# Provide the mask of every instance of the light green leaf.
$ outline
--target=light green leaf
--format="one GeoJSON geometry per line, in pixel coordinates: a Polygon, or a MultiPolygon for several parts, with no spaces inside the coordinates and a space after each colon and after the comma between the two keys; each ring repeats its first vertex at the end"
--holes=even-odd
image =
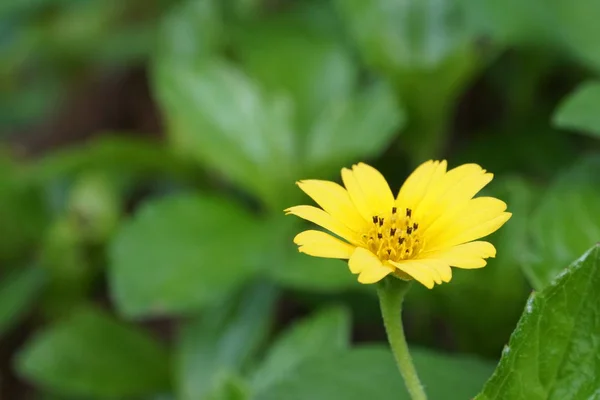
{"type": "Polygon", "coordinates": [[[567,96],[560,105],[553,117],[553,123],[558,127],[580,131],[596,137],[600,137],[600,82],[595,81],[591,81],[580,85],[576,90],[567,96]]]}
{"type": "Polygon", "coordinates": [[[157,41],[156,58],[171,58],[181,60],[191,60],[208,57],[220,47],[224,37],[222,16],[220,15],[219,2],[214,0],[207,0],[197,1],[193,0],[178,3],[166,14],[162,21],[157,34],[157,41]]]}
{"type": "Polygon", "coordinates": [[[522,317],[505,349],[497,370],[485,386],[483,392],[475,399],[480,400],[505,399],[525,399],[529,400],[544,399],[554,400],[571,399],[596,399],[600,394],[600,380],[598,371],[600,348],[600,321],[597,317],[600,300],[600,293],[597,289],[600,284],[600,247],[596,245],[570,266],[542,291],[532,294],[527,303],[522,317]]]}
{"type": "MultiPolygon", "coordinates": [[[[404,386],[390,351],[385,347],[372,346],[358,348],[308,360],[294,373],[289,375],[268,391],[255,398],[257,400],[277,400],[281,399],[292,400],[328,400],[332,399],[361,400],[368,398],[380,400],[401,400],[410,398],[404,386]]],[[[435,353],[430,351],[414,349],[412,352],[415,363],[431,400],[464,400],[474,395],[494,368],[489,364],[470,357],[454,357],[435,353]]]]}
{"type": "Polygon", "coordinates": [[[280,190],[281,182],[293,182],[293,168],[296,163],[295,146],[291,122],[292,104],[288,98],[280,96],[267,98],[255,83],[229,63],[221,60],[213,59],[209,61],[199,63],[163,62],[157,63],[154,76],[157,98],[163,109],[174,145],[182,152],[193,157],[222,174],[239,186],[251,192],[273,207],[282,208],[285,203],[285,193],[280,190]]]}
{"type": "Polygon", "coordinates": [[[338,168],[346,163],[375,156],[388,146],[390,142],[405,122],[405,115],[396,100],[395,94],[389,86],[383,82],[378,82],[342,101],[331,104],[322,111],[309,133],[307,138],[306,153],[306,162],[309,170],[322,171],[324,167],[333,167],[338,168]]]}
{"type": "Polygon", "coordinates": [[[347,310],[342,308],[329,308],[321,311],[297,323],[282,334],[269,350],[264,361],[257,367],[253,374],[252,387],[259,399],[264,391],[269,393],[269,389],[289,376],[294,375],[298,367],[309,359],[322,356],[328,353],[334,353],[349,347],[351,325],[350,316],[347,310]]]}
{"type": "Polygon", "coordinates": [[[222,297],[253,275],[261,255],[263,234],[259,222],[237,205],[220,198],[195,195],[179,195],[173,197],[157,200],[146,205],[129,221],[122,225],[110,248],[110,277],[112,295],[120,311],[129,316],[137,316],[187,312],[194,311],[222,297]]]}
{"type": "Polygon", "coordinates": [[[176,355],[176,375],[179,398],[183,400],[199,400],[216,396],[223,392],[229,392],[235,389],[235,378],[242,370],[266,338],[273,314],[277,290],[266,284],[257,284],[225,303],[214,307],[199,318],[188,321],[180,332],[176,355]]]}
{"type": "Polygon", "coordinates": [[[15,270],[9,275],[3,277],[0,286],[0,337],[16,323],[18,322],[20,317],[24,316],[31,308],[45,280],[46,275],[42,269],[37,267],[15,270]]]}
{"type": "Polygon", "coordinates": [[[169,360],[165,351],[155,342],[142,332],[114,320],[101,312],[91,309],[82,309],[67,319],[39,332],[16,357],[16,369],[24,378],[48,390],[64,395],[88,398],[124,398],[146,395],[169,389],[169,360]]]}
{"type": "Polygon", "coordinates": [[[531,254],[524,264],[524,270],[534,288],[538,290],[543,288],[576,257],[598,241],[600,237],[600,189],[598,177],[600,172],[600,158],[587,158],[571,169],[560,175],[556,182],[547,191],[542,197],[542,201],[532,216],[531,227],[531,254]]]}
{"type": "Polygon", "coordinates": [[[336,16],[329,5],[322,3],[298,3],[288,12],[282,12],[242,25],[235,30],[234,45],[238,50],[241,63],[250,76],[254,77],[266,89],[274,93],[283,92],[291,96],[295,104],[297,129],[301,137],[306,132],[323,109],[344,100],[351,95],[359,72],[356,64],[341,38],[332,27],[336,22],[336,16]]]}

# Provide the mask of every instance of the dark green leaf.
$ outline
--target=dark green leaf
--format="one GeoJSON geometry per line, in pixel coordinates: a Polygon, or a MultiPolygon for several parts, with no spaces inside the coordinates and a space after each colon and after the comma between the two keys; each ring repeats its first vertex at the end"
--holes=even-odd
{"type": "MultiPolygon", "coordinates": [[[[255,397],[256,400],[277,400],[281,399],[292,400],[328,400],[332,399],[361,400],[369,398],[380,400],[400,400],[409,398],[390,351],[385,347],[373,346],[353,349],[335,354],[312,359],[306,362],[294,373],[290,374],[267,392],[255,397]]],[[[427,392],[431,400],[464,400],[474,395],[494,368],[489,364],[473,358],[465,357],[453,357],[422,350],[413,350],[413,357],[427,392]]]]}
{"type": "Polygon", "coordinates": [[[553,116],[553,123],[558,127],[580,131],[596,137],[600,137],[600,106],[600,82],[593,81],[587,82],[581,85],[563,101],[553,116]]]}
{"type": "Polygon", "coordinates": [[[526,304],[524,312],[505,350],[497,370],[476,399],[480,400],[503,399],[592,399],[598,398],[600,383],[598,372],[598,360],[600,337],[600,319],[598,319],[598,304],[600,304],[600,293],[597,289],[600,284],[600,247],[596,245],[562,273],[548,286],[541,292],[533,293],[526,304]]]}
{"type": "Polygon", "coordinates": [[[122,225],[110,248],[110,278],[113,297],[121,312],[130,316],[194,311],[224,296],[255,273],[257,264],[260,258],[263,235],[259,222],[237,205],[220,198],[195,195],[181,195],[154,201],[146,205],[129,221],[122,225]]]}
{"type": "Polygon", "coordinates": [[[251,192],[278,210],[286,205],[285,192],[281,192],[281,183],[293,182],[296,159],[294,138],[291,121],[292,102],[287,96],[267,97],[247,76],[225,61],[214,59],[196,64],[163,61],[158,63],[155,70],[154,79],[158,99],[166,115],[172,140],[178,149],[221,173],[241,187],[251,192]]]}
{"type": "Polygon", "coordinates": [[[91,309],[82,309],[67,319],[38,333],[36,337],[17,355],[16,367],[21,376],[45,389],[69,396],[100,398],[123,398],[146,395],[164,390],[169,387],[169,360],[165,351],[156,343],[142,332],[114,320],[101,312],[91,309]]]}
{"type": "Polygon", "coordinates": [[[575,258],[600,239],[600,158],[587,158],[571,169],[560,175],[556,182],[547,190],[532,217],[531,226],[531,243],[529,257],[524,265],[525,271],[533,287],[539,290],[544,287],[575,258]]]}
{"type": "Polygon", "coordinates": [[[212,397],[235,389],[235,377],[242,372],[243,368],[266,338],[271,321],[276,297],[276,290],[267,284],[257,284],[224,304],[220,304],[207,311],[202,317],[187,322],[180,333],[177,352],[176,369],[179,398],[183,400],[199,400],[212,397]]]}
{"type": "Polygon", "coordinates": [[[3,276],[0,288],[0,337],[17,322],[25,314],[29,311],[41,288],[45,280],[45,272],[40,268],[33,267],[25,269],[21,269],[14,271],[8,276],[3,276]]]}
{"type": "Polygon", "coordinates": [[[347,348],[349,344],[351,323],[348,311],[342,308],[330,308],[322,311],[296,324],[282,334],[269,350],[263,363],[258,366],[253,375],[252,388],[258,393],[257,397],[261,397],[260,393],[267,392],[275,385],[289,376],[294,375],[298,367],[309,359],[322,356],[328,353],[334,353],[347,348]]]}

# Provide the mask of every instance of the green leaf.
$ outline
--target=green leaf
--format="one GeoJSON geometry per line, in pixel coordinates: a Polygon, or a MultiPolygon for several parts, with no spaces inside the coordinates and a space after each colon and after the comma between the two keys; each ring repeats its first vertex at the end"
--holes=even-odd
{"type": "Polygon", "coordinates": [[[224,304],[220,304],[207,311],[202,317],[190,320],[183,327],[179,335],[175,362],[178,397],[183,400],[199,400],[216,396],[220,393],[235,390],[235,379],[266,338],[273,314],[277,290],[266,284],[256,284],[243,292],[240,296],[236,296],[224,304]]]}
{"type": "Polygon", "coordinates": [[[10,275],[2,277],[2,282],[0,286],[0,337],[10,329],[14,324],[18,323],[20,318],[26,314],[31,308],[45,281],[46,276],[42,268],[32,267],[13,271],[10,275]]]}
{"type": "Polygon", "coordinates": [[[326,167],[338,169],[340,165],[357,160],[376,156],[388,146],[405,121],[405,115],[396,100],[395,94],[388,85],[380,81],[343,100],[330,105],[321,112],[308,134],[306,148],[306,158],[307,168],[311,171],[321,171],[326,167]]]}
{"type": "Polygon", "coordinates": [[[221,198],[196,195],[179,195],[172,197],[156,200],[144,206],[133,219],[122,224],[110,247],[110,270],[111,292],[118,308],[124,315],[135,316],[177,313],[194,311],[222,297],[245,281],[256,272],[256,267],[261,258],[263,234],[260,223],[240,207],[221,198]]]}
{"type": "Polygon", "coordinates": [[[568,129],[577,130],[595,137],[600,137],[600,101],[600,82],[595,81],[591,81],[580,85],[575,91],[568,95],[566,99],[562,102],[553,117],[553,123],[558,127],[568,129]]]}
{"type": "Polygon", "coordinates": [[[274,93],[283,92],[291,96],[295,104],[297,128],[301,136],[307,131],[324,108],[328,108],[350,96],[358,76],[358,69],[340,36],[332,27],[336,24],[336,16],[325,2],[319,3],[303,3],[295,4],[291,11],[278,13],[240,26],[235,30],[234,44],[239,54],[240,60],[248,74],[259,81],[264,88],[274,93]]]}
{"type": "Polygon", "coordinates": [[[223,24],[218,2],[214,0],[197,1],[185,1],[175,5],[164,17],[157,34],[157,43],[156,58],[170,58],[182,60],[192,60],[209,56],[219,48],[223,41],[223,24]]]}
{"type": "Polygon", "coordinates": [[[195,64],[163,60],[156,65],[154,76],[157,98],[164,111],[172,141],[178,150],[196,159],[225,176],[239,186],[256,195],[273,208],[282,208],[286,205],[285,193],[281,191],[281,184],[293,181],[296,160],[294,138],[291,123],[292,104],[286,96],[266,97],[257,85],[232,65],[222,60],[213,59],[195,64]]]}
{"type": "Polygon", "coordinates": [[[598,175],[600,171],[600,158],[592,157],[584,160],[560,175],[556,181],[542,197],[542,201],[534,212],[531,222],[531,242],[529,256],[524,264],[524,270],[534,288],[538,290],[542,289],[576,257],[598,241],[600,234],[600,191],[598,187],[598,175]]]}
{"type": "Polygon", "coordinates": [[[311,359],[329,353],[338,352],[349,346],[351,325],[350,316],[347,310],[343,308],[330,308],[321,311],[297,323],[282,334],[269,350],[264,361],[257,367],[253,374],[252,387],[259,398],[263,392],[268,392],[270,388],[287,377],[295,374],[295,370],[304,362],[311,359]]]}
{"type": "Polygon", "coordinates": [[[142,332],[114,320],[103,313],[92,309],[81,309],[69,318],[39,332],[18,355],[16,361],[16,369],[22,377],[47,390],[70,396],[96,398],[124,398],[147,395],[167,389],[169,385],[169,360],[165,351],[154,341],[142,332]]]}
{"type": "Polygon", "coordinates": [[[570,266],[542,291],[534,293],[530,296],[520,321],[503,353],[500,363],[495,373],[476,400],[509,399],[591,399],[598,397],[600,382],[598,371],[598,360],[600,337],[600,321],[597,317],[600,300],[600,293],[597,289],[600,284],[600,247],[596,245],[570,266]]]}
{"type": "MultiPolygon", "coordinates": [[[[387,348],[379,346],[370,346],[358,348],[308,360],[297,370],[266,392],[254,398],[256,400],[302,400],[306,399],[319,400],[341,399],[350,400],[360,400],[368,398],[380,400],[400,400],[409,398],[391,354],[387,348]]],[[[494,368],[485,362],[469,357],[454,357],[423,350],[413,349],[412,355],[425,387],[431,400],[464,400],[474,395],[494,368]]]]}

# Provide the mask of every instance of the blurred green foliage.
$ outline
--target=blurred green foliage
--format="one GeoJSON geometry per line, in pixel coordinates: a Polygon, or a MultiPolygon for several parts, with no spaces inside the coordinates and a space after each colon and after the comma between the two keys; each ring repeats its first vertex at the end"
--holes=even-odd
{"type": "MultiPolygon", "coordinates": [[[[600,11],[597,1],[437,0],[5,0],[0,6],[0,136],[4,142],[0,161],[0,397],[42,399],[258,400],[408,398],[385,343],[373,288],[358,284],[343,262],[299,255],[291,239],[305,224],[283,216],[283,208],[306,201],[293,182],[301,178],[338,179],[340,168],[365,160],[382,170],[396,190],[415,166],[430,158],[447,158],[452,166],[475,161],[497,175],[484,194],[505,199],[514,217],[490,239],[499,251],[486,268],[472,271],[455,270],[452,282],[431,291],[417,287],[408,296],[405,320],[417,365],[431,399],[484,399],[591,398],[598,385],[596,293],[598,250],[585,251],[600,241],[600,86],[600,26],[594,18],[600,11]],[[80,116],[71,98],[91,78],[122,75],[124,71],[142,72],[155,110],[142,104],[141,116],[158,114],[164,126],[155,126],[160,139],[130,131],[127,123],[94,132],[94,138],[65,145],[61,139],[35,156],[22,157],[31,140],[47,135],[48,123],[63,114],[81,138],[89,135],[70,122],[80,116]]],[[[119,90],[107,102],[126,106],[119,90]]]]}

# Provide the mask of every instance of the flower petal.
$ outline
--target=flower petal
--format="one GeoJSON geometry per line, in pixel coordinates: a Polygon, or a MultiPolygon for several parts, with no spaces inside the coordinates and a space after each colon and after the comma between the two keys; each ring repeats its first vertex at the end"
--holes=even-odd
{"type": "Polygon", "coordinates": [[[316,224],[349,241],[350,242],[355,244],[359,242],[360,238],[359,234],[353,231],[343,224],[321,209],[312,206],[303,205],[299,206],[291,207],[285,210],[286,215],[292,214],[316,224]]]}
{"type": "Polygon", "coordinates": [[[374,168],[364,163],[360,163],[353,166],[352,171],[356,182],[361,191],[359,193],[354,187],[352,193],[356,198],[357,202],[362,206],[366,204],[371,214],[366,217],[368,221],[372,216],[377,215],[386,214],[390,212],[395,203],[393,194],[386,180],[381,173],[374,168]]]}
{"type": "Polygon", "coordinates": [[[493,174],[488,173],[477,164],[465,164],[448,171],[444,176],[438,179],[433,179],[423,199],[416,207],[415,214],[415,218],[423,228],[426,228],[437,219],[443,216],[454,213],[459,209],[474,196],[493,179],[493,174]]]}
{"type": "Polygon", "coordinates": [[[462,208],[442,216],[432,223],[430,226],[423,229],[421,234],[426,236],[427,248],[431,250],[450,246],[444,246],[444,242],[492,219],[500,215],[506,210],[507,206],[503,201],[492,197],[480,197],[470,200],[464,204],[462,208]]]}
{"type": "Polygon", "coordinates": [[[362,270],[358,278],[358,282],[365,284],[370,284],[375,283],[379,281],[394,271],[392,267],[380,264],[378,266],[372,265],[362,270]]]}
{"type": "Polygon", "coordinates": [[[452,247],[449,249],[423,253],[419,257],[439,259],[451,266],[466,269],[483,268],[487,263],[484,258],[495,257],[496,249],[491,243],[483,241],[476,241],[452,247]]]}
{"type": "Polygon", "coordinates": [[[353,253],[355,247],[332,236],[324,232],[312,230],[308,230],[300,233],[294,238],[294,242],[299,246],[298,250],[303,253],[313,256],[327,258],[348,259],[353,253]]]}
{"type": "Polygon", "coordinates": [[[381,261],[371,252],[365,248],[357,247],[354,251],[348,262],[350,270],[354,275],[359,273],[369,266],[376,266],[381,265],[381,261]]]}
{"type": "Polygon", "coordinates": [[[298,186],[320,206],[335,219],[343,223],[349,228],[355,231],[362,231],[366,225],[366,221],[363,219],[350,199],[348,192],[341,186],[333,182],[318,180],[305,180],[297,182],[298,186]]]}
{"type": "Polygon", "coordinates": [[[427,194],[431,184],[436,185],[439,180],[443,177],[446,171],[447,163],[445,160],[439,161],[430,160],[422,164],[410,175],[402,186],[396,200],[396,204],[401,208],[407,208],[416,209],[427,194]]]}
{"type": "Polygon", "coordinates": [[[341,172],[342,178],[343,183],[347,190],[351,199],[358,211],[361,215],[367,222],[372,220],[371,219],[374,214],[374,210],[369,206],[368,200],[361,187],[355,177],[353,171],[347,168],[343,168],[341,172]]]}
{"type": "Polygon", "coordinates": [[[508,212],[494,213],[490,213],[484,216],[481,215],[466,217],[464,222],[458,222],[456,226],[453,226],[442,232],[434,238],[427,236],[426,247],[427,251],[431,251],[445,249],[475,240],[486,236],[498,230],[513,214],[508,212]]]}
{"type": "Polygon", "coordinates": [[[434,287],[434,277],[431,272],[430,268],[423,268],[423,264],[419,261],[411,260],[397,262],[389,261],[387,262],[413,278],[425,286],[430,289],[434,287]]]}

